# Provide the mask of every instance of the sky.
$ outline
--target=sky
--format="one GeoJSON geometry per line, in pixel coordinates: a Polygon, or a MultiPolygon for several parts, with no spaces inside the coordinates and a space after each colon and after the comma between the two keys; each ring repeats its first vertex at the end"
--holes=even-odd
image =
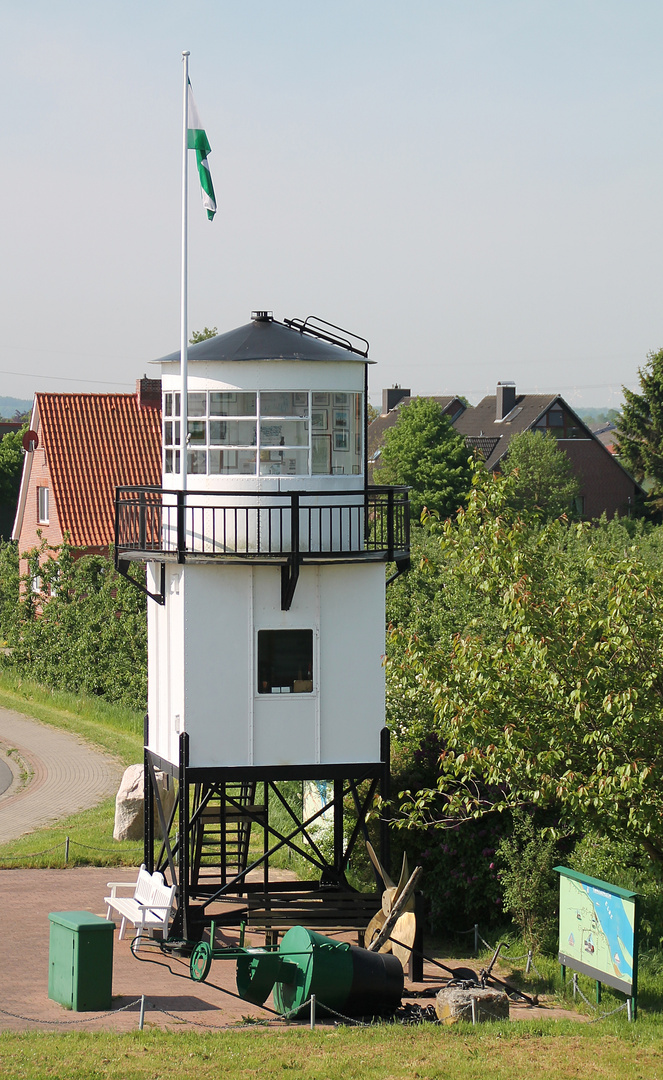
{"type": "Polygon", "coordinates": [[[277,318],[317,315],[370,341],[371,400],[379,402],[381,388],[398,383],[418,394],[463,393],[474,404],[501,380],[514,380],[519,392],[560,392],[573,406],[619,407],[622,384],[634,388],[648,352],[663,347],[663,65],[663,5],[657,0],[151,0],[4,2],[0,7],[0,107],[5,149],[0,184],[0,394],[28,398],[36,391],[130,391],[151,362],[179,346],[182,50],[190,50],[190,79],[211,147],[210,163],[219,210],[212,224],[206,219],[190,154],[189,327],[215,326],[222,332],[248,322],[252,309],[270,309],[277,318]]]}

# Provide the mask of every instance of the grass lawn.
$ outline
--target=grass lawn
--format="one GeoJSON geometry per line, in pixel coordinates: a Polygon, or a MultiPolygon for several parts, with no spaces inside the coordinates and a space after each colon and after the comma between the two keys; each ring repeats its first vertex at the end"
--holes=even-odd
{"type": "Polygon", "coordinates": [[[189,1077],[199,1080],[216,1080],[225,1074],[235,1080],[258,1077],[262,1080],[287,1076],[312,1080],[347,1078],[354,1080],[494,1080],[585,1077],[631,1080],[657,1080],[663,1076],[663,1034],[648,1024],[614,1024],[609,1028],[564,1022],[553,1026],[549,1022],[446,1028],[427,1025],[407,1027],[385,1025],[369,1029],[343,1028],[311,1031],[300,1028],[273,1030],[257,1029],[209,1034],[185,1030],[166,1033],[151,1031],[121,1035],[74,1033],[66,1035],[0,1033],[0,1072],[4,1080],[39,1080],[50,1076],[63,1080],[89,1080],[93,1078],[172,1080],[189,1077]]]}
{"type": "MultiPolygon", "coordinates": [[[[6,671],[0,671],[0,707],[11,709],[82,737],[92,744],[115,757],[125,766],[141,761],[143,752],[143,714],[93,698],[50,690],[6,671]]],[[[62,867],[66,865],[135,865],[142,861],[142,843],[116,842],[112,839],[115,804],[113,797],[91,809],[71,816],[54,825],[39,829],[26,836],[0,846],[0,868],[23,867],[62,867]],[[68,864],[65,863],[65,839],[68,835],[70,839],[68,864]]]]}

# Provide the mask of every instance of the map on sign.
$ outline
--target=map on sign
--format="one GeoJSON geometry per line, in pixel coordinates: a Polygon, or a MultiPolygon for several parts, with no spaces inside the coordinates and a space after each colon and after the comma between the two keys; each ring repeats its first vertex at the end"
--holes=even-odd
{"type": "Polygon", "coordinates": [[[621,895],[585,881],[570,877],[561,872],[560,881],[559,960],[573,969],[589,975],[629,995],[634,985],[634,959],[636,924],[635,896],[621,895]]]}

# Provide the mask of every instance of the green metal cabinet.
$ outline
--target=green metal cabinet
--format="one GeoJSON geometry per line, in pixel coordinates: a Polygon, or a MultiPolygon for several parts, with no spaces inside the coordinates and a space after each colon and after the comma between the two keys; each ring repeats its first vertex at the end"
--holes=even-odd
{"type": "Polygon", "coordinates": [[[75,1011],[93,1011],[110,1009],[112,997],[113,941],[115,923],[85,911],[66,911],[49,913],[50,929],[48,997],[75,1011]]]}

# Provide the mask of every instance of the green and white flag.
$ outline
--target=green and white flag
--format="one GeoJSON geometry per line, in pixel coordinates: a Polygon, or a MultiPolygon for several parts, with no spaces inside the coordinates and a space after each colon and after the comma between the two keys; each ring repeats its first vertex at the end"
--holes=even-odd
{"type": "Polygon", "coordinates": [[[210,221],[213,220],[217,208],[208,160],[208,156],[211,150],[206,133],[202,126],[193,96],[190,81],[188,81],[188,149],[195,149],[199,176],[202,192],[202,200],[210,221]]]}

